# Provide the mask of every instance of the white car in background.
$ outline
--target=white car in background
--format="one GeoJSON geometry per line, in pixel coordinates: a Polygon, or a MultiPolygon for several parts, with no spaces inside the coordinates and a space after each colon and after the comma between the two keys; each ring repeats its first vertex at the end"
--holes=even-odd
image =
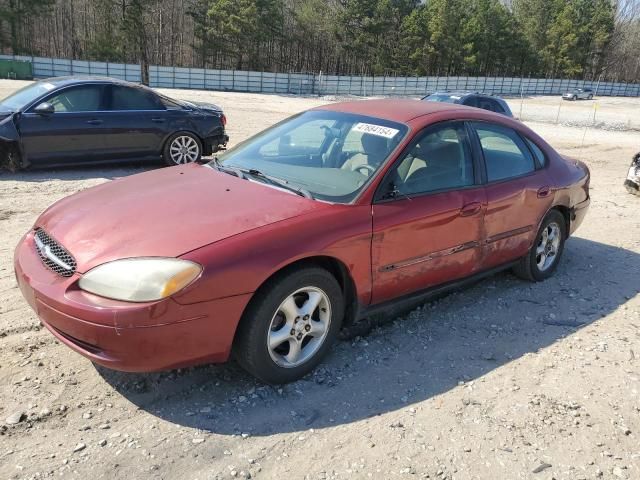
{"type": "Polygon", "coordinates": [[[586,88],[577,88],[567,92],[562,95],[562,100],[569,100],[574,101],[580,99],[585,99],[590,100],[594,98],[594,93],[592,89],[586,88]]]}
{"type": "Polygon", "coordinates": [[[640,152],[633,157],[624,185],[629,193],[634,194],[640,196],[640,152]]]}

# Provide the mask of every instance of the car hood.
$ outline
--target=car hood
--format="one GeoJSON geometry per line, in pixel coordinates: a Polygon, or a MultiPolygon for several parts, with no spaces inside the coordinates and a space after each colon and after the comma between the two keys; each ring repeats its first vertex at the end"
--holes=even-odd
{"type": "Polygon", "coordinates": [[[326,204],[302,197],[252,181],[240,179],[205,166],[192,164],[152,171],[112,181],[86,190],[60,200],[41,215],[34,226],[42,228],[76,258],[78,272],[83,273],[99,264],[122,258],[149,256],[177,257],[201,247],[247,231],[305,214],[317,209],[328,208],[326,204]]]}

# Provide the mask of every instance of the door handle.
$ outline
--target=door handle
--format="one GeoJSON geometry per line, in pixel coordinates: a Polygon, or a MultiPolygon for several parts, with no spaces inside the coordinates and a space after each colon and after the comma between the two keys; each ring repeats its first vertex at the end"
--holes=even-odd
{"type": "Polygon", "coordinates": [[[479,202],[473,202],[471,203],[466,205],[461,208],[460,212],[460,216],[464,217],[471,216],[476,214],[481,210],[482,206],[483,205],[479,202]]]}
{"type": "Polygon", "coordinates": [[[92,120],[88,120],[86,123],[93,125],[99,125],[103,123],[103,120],[97,119],[90,119],[92,120]]]}
{"type": "Polygon", "coordinates": [[[537,192],[537,197],[540,198],[544,198],[550,195],[551,193],[551,188],[548,186],[544,186],[540,188],[539,188],[537,192]]]}
{"type": "Polygon", "coordinates": [[[157,123],[161,123],[165,122],[165,119],[161,118],[152,118],[151,121],[157,123]]]}

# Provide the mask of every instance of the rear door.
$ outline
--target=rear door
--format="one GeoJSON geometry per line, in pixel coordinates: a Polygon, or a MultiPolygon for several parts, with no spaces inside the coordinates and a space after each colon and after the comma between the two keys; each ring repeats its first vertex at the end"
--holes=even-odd
{"type": "Polygon", "coordinates": [[[484,218],[485,237],[482,264],[484,270],[507,263],[526,254],[536,233],[541,218],[551,205],[552,199],[550,183],[547,172],[537,161],[525,141],[515,130],[488,122],[471,122],[471,126],[475,136],[474,141],[484,163],[485,186],[487,206],[484,218]]]}
{"type": "Polygon", "coordinates": [[[75,163],[100,160],[106,158],[105,126],[102,114],[105,98],[105,84],[84,84],[65,88],[57,91],[41,101],[53,104],[55,112],[51,114],[38,114],[33,111],[37,105],[22,113],[18,122],[18,126],[25,155],[33,165],[51,163],[75,163]]]}
{"type": "Polygon", "coordinates": [[[107,111],[105,115],[106,132],[108,136],[108,151],[110,156],[115,159],[125,160],[160,156],[164,141],[170,132],[169,120],[166,107],[154,93],[144,88],[125,85],[109,85],[107,93],[107,111]]]}

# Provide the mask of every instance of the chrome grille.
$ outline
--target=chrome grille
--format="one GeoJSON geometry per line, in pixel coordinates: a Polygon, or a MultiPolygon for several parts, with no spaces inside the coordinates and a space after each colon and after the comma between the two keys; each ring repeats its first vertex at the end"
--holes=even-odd
{"type": "Polygon", "coordinates": [[[36,250],[44,264],[50,269],[56,273],[64,277],[70,277],[76,270],[76,262],[72,255],[42,229],[38,228],[35,232],[34,239],[36,250]]]}

